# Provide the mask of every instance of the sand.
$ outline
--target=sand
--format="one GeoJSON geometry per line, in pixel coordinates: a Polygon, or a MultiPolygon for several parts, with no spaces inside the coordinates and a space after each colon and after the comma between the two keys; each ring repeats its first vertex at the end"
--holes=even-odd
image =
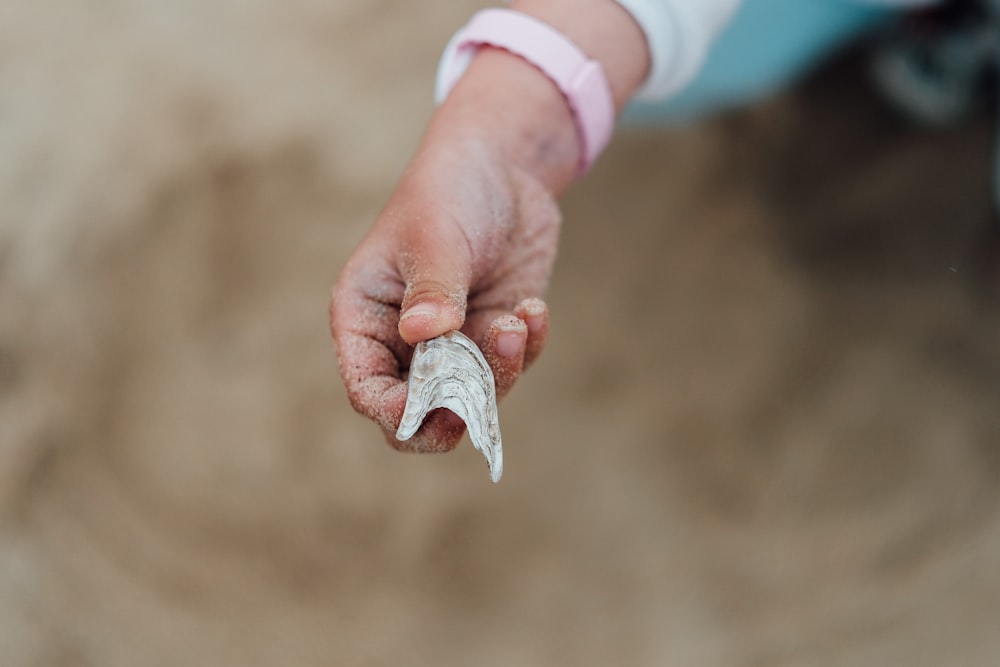
{"type": "Polygon", "coordinates": [[[1000,646],[1000,361],[996,277],[984,262],[993,130],[985,116],[955,130],[921,133],[878,104],[857,62],[838,65],[777,100],[682,131],[625,132],[565,202],[563,242],[550,295],[551,334],[546,351],[499,408],[505,448],[505,478],[495,486],[468,441],[444,456],[406,455],[387,447],[377,427],[353,412],[338,378],[326,315],[330,284],[392,190],[429,114],[431,83],[438,49],[476,2],[329,3],[310,0],[208,3],[182,0],[168,3],[10,3],[0,14],[0,404],[0,656],[11,667],[203,665],[706,665],[993,665],[1000,646]]]}

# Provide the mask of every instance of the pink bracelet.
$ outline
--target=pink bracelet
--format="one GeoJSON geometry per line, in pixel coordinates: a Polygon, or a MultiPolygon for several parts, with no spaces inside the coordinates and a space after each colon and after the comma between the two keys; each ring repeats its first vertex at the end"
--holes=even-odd
{"type": "Polygon", "coordinates": [[[479,46],[488,45],[504,49],[526,60],[545,74],[560,90],[566,99],[574,119],[581,148],[581,157],[577,175],[581,176],[588,170],[610,139],[614,125],[615,111],[612,94],[600,63],[590,59],[566,37],[542,21],[517,11],[504,9],[486,9],[475,14],[467,25],[456,33],[447,45],[438,68],[436,98],[439,103],[443,101],[470,63],[479,46]]]}

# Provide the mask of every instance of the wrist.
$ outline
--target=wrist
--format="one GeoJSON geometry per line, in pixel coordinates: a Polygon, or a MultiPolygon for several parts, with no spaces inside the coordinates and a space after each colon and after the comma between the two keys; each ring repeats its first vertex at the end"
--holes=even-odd
{"type": "MultiPolygon", "coordinates": [[[[518,13],[533,17],[568,40],[568,49],[542,50],[540,63],[538,49],[514,42],[510,51],[481,47],[435,117],[446,134],[455,134],[466,128],[488,145],[506,161],[533,174],[555,193],[561,192],[579,173],[590,165],[607,140],[610,118],[623,106],[643,80],[649,65],[643,35],[631,15],[613,0],[516,0],[511,7],[518,13]],[[591,85],[588,79],[576,78],[585,71],[570,63],[581,57],[599,63],[595,70],[602,83],[591,85]],[[550,56],[554,57],[555,69],[549,69],[550,56]]],[[[438,83],[454,81],[455,55],[444,57],[451,67],[443,64],[438,83]]],[[[485,29],[484,42],[489,44],[494,23],[469,23],[473,35],[485,29]]],[[[534,34],[529,21],[527,38],[558,45],[558,39],[534,34]]]]}
{"type": "Polygon", "coordinates": [[[427,144],[432,145],[439,141],[460,142],[473,141],[487,149],[507,166],[526,172],[535,178],[554,194],[561,193],[574,180],[581,152],[575,124],[569,107],[561,92],[543,73],[521,58],[501,49],[482,47],[435,115],[428,133],[427,144]]]}
{"type": "Polygon", "coordinates": [[[602,65],[612,94],[616,111],[620,111],[644,82],[650,67],[650,58],[644,33],[631,14],[615,0],[513,0],[508,8],[533,16],[554,28],[570,40],[589,57],[602,65]]]}

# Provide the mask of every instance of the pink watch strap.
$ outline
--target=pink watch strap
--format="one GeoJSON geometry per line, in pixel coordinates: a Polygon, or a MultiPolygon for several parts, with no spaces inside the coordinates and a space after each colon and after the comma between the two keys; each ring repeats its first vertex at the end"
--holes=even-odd
{"type": "Polygon", "coordinates": [[[572,112],[582,150],[578,176],[586,172],[609,141],[614,126],[615,112],[612,94],[600,63],[590,59],[567,38],[544,22],[517,11],[493,8],[480,11],[448,42],[437,72],[436,99],[440,104],[465,71],[479,46],[488,45],[504,49],[524,59],[546,74],[562,92],[572,112]]]}

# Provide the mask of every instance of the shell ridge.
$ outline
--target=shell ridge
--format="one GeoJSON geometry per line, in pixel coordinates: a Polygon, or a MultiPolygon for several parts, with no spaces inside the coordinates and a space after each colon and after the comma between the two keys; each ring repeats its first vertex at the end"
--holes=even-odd
{"type": "Polygon", "coordinates": [[[473,446],[483,454],[489,464],[492,481],[499,481],[503,469],[502,442],[499,426],[494,375],[482,353],[473,341],[456,330],[434,339],[417,343],[411,363],[406,405],[396,436],[401,441],[409,439],[417,432],[429,412],[438,408],[445,408],[453,412],[466,423],[473,446]]]}

